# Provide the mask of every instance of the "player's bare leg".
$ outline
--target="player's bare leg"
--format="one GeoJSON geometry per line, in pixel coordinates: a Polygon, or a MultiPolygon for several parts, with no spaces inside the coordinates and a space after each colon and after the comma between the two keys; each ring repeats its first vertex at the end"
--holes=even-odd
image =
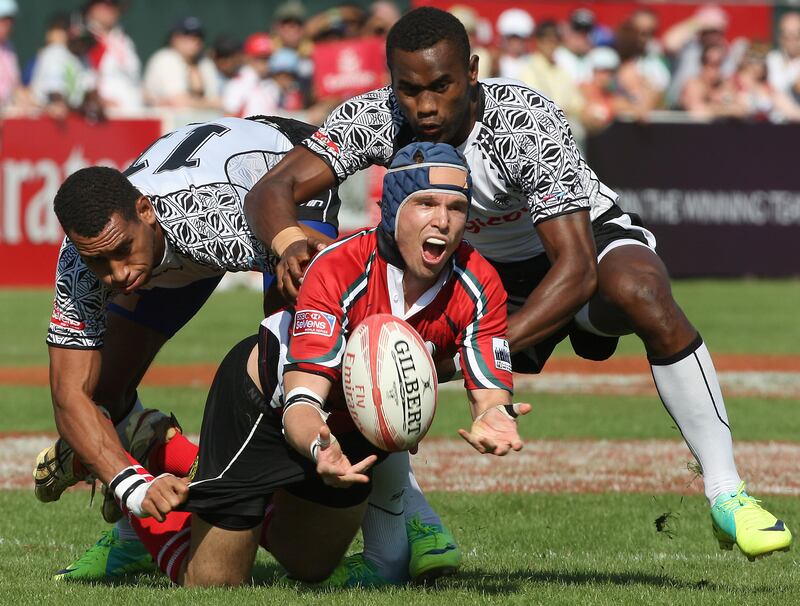
{"type": "Polygon", "coordinates": [[[789,548],[792,535],[781,521],[758,505],[746,492],[735,465],[730,425],[713,362],[703,340],[673,298],[666,268],[656,254],[646,246],[624,245],[609,251],[598,264],[598,293],[588,306],[588,323],[596,332],[608,334],[636,333],[644,343],[658,393],[702,469],[705,493],[712,508],[712,526],[722,548],[730,549],[735,542],[750,559],[789,548]]]}
{"type": "Polygon", "coordinates": [[[192,516],[190,555],[186,561],[183,573],[178,575],[178,583],[187,587],[198,586],[202,587],[215,586],[238,586],[250,580],[261,531],[261,524],[252,529],[242,530],[227,530],[212,526],[197,515],[192,516]]]}
{"type": "Polygon", "coordinates": [[[366,501],[356,506],[345,508],[336,508],[319,505],[294,496],[285,491],[279,490],[273,496],[273,514],[267,532],[267,542],[270,552],[287,571],[291,578],[306,582],[320,582],[328,578],[342,559],[358,530],[366,508],[366,501]]]}

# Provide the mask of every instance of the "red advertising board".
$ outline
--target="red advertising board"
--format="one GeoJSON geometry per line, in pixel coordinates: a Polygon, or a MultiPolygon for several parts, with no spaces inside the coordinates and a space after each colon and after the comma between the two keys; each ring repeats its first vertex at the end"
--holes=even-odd
{"type": "Polygon", "coordinates": [[[151,143],[161,135],[161,121],[156,119],[106,121],[100,124],[91,124],[80,118],[70,118],[63,124],[48,118],[4,119],[0,133],[0,272],[0,286],[53,286],[56,259],[63,233],[52,210],[52,201],[59,186],[68,175],[83,167],[99,164],[124,169],[151,143]]]}
{"type": "MultiPolygon", "coordinates": [[[[548,19],[565,21],[573,10],[580,8],[589,8],[595,13],[598,23],[613,28],[617,26],[635,10],[644,7],[658,14],[660,25],[659,35],[676,23],[692,16],[704,2],[643,2],[627,1],[583,2],[571,0],[539,0],[535,1],[505,0],[472,0],[468,3],[457,0],[412,0],[412,6],[432,6],[445,10],[457,4],[467,4],[494,26],[500,14],[508,8],[522,8],[528,11],[536,22],[548,19]]],[[[720,3],[729,17],[728,38],[744,37],[752,40],[771,41],[773,9],[772,3],[739,1],[734,3],[720,3]]]]}
{"type": "Polygon", "coordinates": [[[317,95],[323,97],[347,98],[383,86],[388,82],[385,63],[385,44],[382,38],[366,38],[361,39],[327,42],[315,45],[313,54],[314,70],[314,84],[317,95]]]}

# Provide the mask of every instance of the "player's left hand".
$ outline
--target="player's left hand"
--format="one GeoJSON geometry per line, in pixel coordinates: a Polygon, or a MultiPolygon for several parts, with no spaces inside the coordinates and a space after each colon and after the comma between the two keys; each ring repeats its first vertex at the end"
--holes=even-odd
{"type": "MultiPolygon", "coordinates": [[[[498,456],[503,456],[512,450],[517,451],[522,450],[523,444],[517,430],[516,419],[506,412],[504,405],[499,405],[491,408],[480,414],[473,422],[470,433],[462,429],[458,430],[459,435],[481,454],[489,453],[498,456]]],[[[528,414],[531,410],[531,405],[527,403],[516,403],[512,405],[514,414],[518,416],[528,414]]]]}
{"type": "Polygon", "coordinates": [[[377,460],[377,455],[371,455],[356,464],[352,464],[342,451],[339,442],[332,436],[328,427],[324,424],[319,431],[319,441],[320,445],[317,451],[317,473],[321,476],[324,483],[330,486],[338,488],[346,488],[355,483],[369,483],[369,477],[365,473],[377,460]]]}

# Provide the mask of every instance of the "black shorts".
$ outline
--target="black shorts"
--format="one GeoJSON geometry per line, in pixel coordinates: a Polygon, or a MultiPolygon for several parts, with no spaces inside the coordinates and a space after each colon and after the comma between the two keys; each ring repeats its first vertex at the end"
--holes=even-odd
{"type": "MultiPolygon", "coordinates": [[[[207,399],[201,431],[198,459],[185,509],[196,513],[213,525],[229,529],[252,528],[262,521],[273,492],[280,488],[306,500],[330,507],[344,508],[359,504],[369,496],[370,484],[357,484],[345,489],[329,487],[321,481],[313,462],[293,449],[283,437],[279,412],[271,408],[246,371],[247,360],[258,339],[254,334],[237,344],[227,355],[218,369],[207,399]]],[[[336,436],[349,460],[354,462],[376,453],[376,449],[357,431],[336,436]]]]}
{"type": "MultiPolygon", "coordinates": [[[[614,353],[619,337],[606,337],[592,334],[579,329],[574,323],[570,322],[550,336],[525,351],[512,355],[512,366],[515,372],[528,373],[540,373],[558,343],[569,337],[575,353],[582,357],[593,360],[603,360],[608,358],[614,353]]],[[[546,254],[541,254],[528,260],[506,263],[489,260],[497,271],[507,293],[510,306],[515,309],[521,306],[551,268],[551,264],[546,254]]],[[[625,213],[618,205],[614,205],[591,223],[598,257],[613,242],[621,240],[635,240],[645,245],[649,245],[646,235],[641,229],[643,226],[640,218],[635,213],[625,213]],[[626,228],[613,221],[626,215],[631,218],[632,229],[626,228]]]]}

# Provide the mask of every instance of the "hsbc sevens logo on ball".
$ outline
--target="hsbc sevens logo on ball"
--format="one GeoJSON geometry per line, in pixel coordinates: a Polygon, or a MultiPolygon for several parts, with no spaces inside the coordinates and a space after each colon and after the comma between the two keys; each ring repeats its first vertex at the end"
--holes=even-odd
{"type": "Polygon", "coordinates": [[[300,310],[295,312],[293,329],[292,333],[294,337],[307,334],[312,334],[331,337],[333,334],[336,319],[334,315],[313,310],[300,310]]]}
{"type": "Polygon", "coordinates": [[[359,431],[375,446],[386,451],[407,450],[417,445],[427,432],[434,417],[437,397],[437,379],[433,362],[423,341],[413,328],[404,321],[389,314],[377,314],[367,318],[350,334],[344,353],[342,371],[343,390],[350,415],[359,431]]]}

